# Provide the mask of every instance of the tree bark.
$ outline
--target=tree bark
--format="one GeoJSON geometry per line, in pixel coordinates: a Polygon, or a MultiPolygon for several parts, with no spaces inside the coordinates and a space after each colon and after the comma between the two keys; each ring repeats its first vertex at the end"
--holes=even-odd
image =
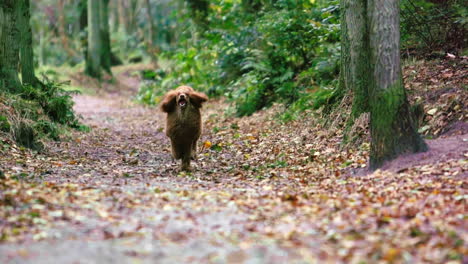
{"type": "Polygon", "coordinates": [[[145,0],[146,6],[146,13],[148,21],[148,37],[149,43],[152,49],[154,46],[154,32],[155,28],[152,16],[150,0],[145,0]]]}
{"type": "Polygon", "coordinates": [[[11,92],[21,92],[21,84],[18,75],[19,53],[19,45],[18,45],[20,36],[18,27],[16,26],[17,20],[17,16],[18,2],[15,0],[5,0],[0,3],[0,88],[4,88],[11,92]]]}
{"type": "Polygon", "coordinates": [[[97,78],[101,78],[101,46],[100,17],[100,10],[101,0],[88,0],[87,8],[88,24],[88,38],[87,45],[88,43],[87,58],[87,64],[86,73],[91,76],[97,78]]]}
{"type": "Polygon", "coordinates": [[[64,50],[70,58],[74,58],[77,54],[76,53],[70,46],[69,38],[68,37],[66,33],[66,29],[67,25],[65,21],[65,0],[59,0],[57,4],[58,24],[58,31],[61,43],[64,50]]]}
{"type": "Polygon", "coordinates": [[[47,64],[46,45],[46,40],[45,42],[46,35],[45,30],[44,28],[40,28],[39,37],[39,63],[41,66],[47,64]]]}
{"type": "Polygon", "coordinates": [[[154,39],[156,33],[155,31],[155,27],[152,15],[151,9],[151,5],[150,0],[145,0],[146,8],[146,13],[148,21],[148,38],[147,43],[148,49],[147,49],[151,59],[154,65],[154,67],[159,68],[157,55],[155,54],[159,53],[159,50],[155,44],[154,39]]]}
{"type": "Polygon", "coordinates": [[[18,25],[20,29],[21,42],[20,43],[20,58],[22,81],[23,85],[28,84],[35,86],[41,83],[36,77],[34,66],[34,56],[32,42],[32,30],[30,24],[30,0],[17,0],[20,4],[19,12],[18,17],[18,25]]]}
{"type": "Polygon", "coordinates": [[[119,21],[120,31],[122,31],[128,34],[129,32],[129,21],[128,23],[129,18],[127,17],[128,13],[127,14],[128,6],[127,0],[116,0],[118,1],[117,5],[119,16],[119,21]]]}
{"type": "Polygon", "coordinates": [[[338,88],[330,98],[324,111],[329,112],[335,107],[337,102],[347,103],[351,101],[351,114],[347,120],[345,125],[343,143],[349,143],[352,133],[351,128],[356,120],[360,115],[369,111],[368,94],[369,74],[369,64],[368,59],[370,55],[368,38],[367,19],[367,0],[340,0],[341,12],[341,60],[339,81],[338,88]]]}
{"type": "Polygon", "coordinates": [[[119,18],[120,20],[119,9],[119,1],[111,1],[109,4],[109,14],[110,26],[110,30],[113,32],[118,32],[119,30],[120,23],[119,18]]]}
{"type": "Polygon", "coordinates": [[[101,48],[101,64],[103,69],[110,74],[112,74],[111,69],[111,46],[110,41],[109,18],[109,0],[101,0],[100,26],[102,47],[101,48]]]}
{"type": "Polygon", "coordinates": [[[413,153],[427,150],[427,146],[418,133],[411,113],[405,92],[402,77],[400,59],[399,0],[368,0],[369,23],[370,63],[370,119],[371,141],[370,168],[375,169],[383,165],[385,161],[391,160],[404,153],[413,153]]]}
{"type": "Polygon", "coordinates": [[[344,84],[347,90],[351,91],[353,95],[353,100],[351,116],[352,123],[359,115],[368,111],[368,90],[369,78],[367,77],[369,72],[369,46],[367,29],[366,0],[341,0],[344,5],[344,10],[342,20],[344,26],[342,34],[343,39],[342,43],[343,53],[342,52],[343,64],[344,84]]]}

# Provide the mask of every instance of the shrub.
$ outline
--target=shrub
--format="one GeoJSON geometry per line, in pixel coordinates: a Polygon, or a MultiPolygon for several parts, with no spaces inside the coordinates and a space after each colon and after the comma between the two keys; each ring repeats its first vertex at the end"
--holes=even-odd
{"type": "Polygon", "coordinates": [[[402,42],[404,49],[426,52],[431,52],[435,49],[442,49],[447,52],[456,53],[467,46],[468,42],[468,9],[466,5],[466,1],[460,0],[449,0],[445,1],[427,0],[403,0],[401,3],[401,28],[402,42]]]}
{"type": "Polygon", "coordinates": [[[76,91],[67,91],[62,88],[62,86],[67,83],[60,83],[52,82],[46,79],[45,79],[43,84],[39,87],[25,86],[22,96],[23,98],[35,101],[40,105],[46,114],[50,117],[52,121],[75,128],[79,127],[79,123],[74,113],[73,108],[74,103],[71,96],[73,94],[78,92],[76,91]]]}

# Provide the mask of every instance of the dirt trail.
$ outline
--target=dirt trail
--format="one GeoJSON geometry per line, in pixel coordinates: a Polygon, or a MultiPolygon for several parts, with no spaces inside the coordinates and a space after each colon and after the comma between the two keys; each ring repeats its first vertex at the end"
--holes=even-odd
{"type": "MultiPolygon", "coordinates": [[[[182,263],[194,261],[209,261],[219,254],[224,260],[233,251],[236,258],[238,240],[234,244],[213,231],[229,234],[242,233],[249,216],[241,212],[228,200],[221,200],[227,191],[249,193],[256,190],[221,188],[212,182],[197,180],[195,176],[178,176],[179,164],[172,161],[169,152],[169,142],[163,132],[165,116],[156,109],[132,103],[131,90],[113,91],[95,96],[79,95],[74,98],[76,114],[82,115],[83,123],[91,127],[91,133],[78,134],[72,142],[64,142],[52,147],[47,157],[53,162],[42,181],[58,184],[78,184],[82,190],[90,189],[97,202],[83,205],[76,204],[74,210],[85,211],[94,206],[100,207],[94,213],[84,212],[81,221],[57,221],[47,240],[34,243],[28,242],[21,245],[0,245],[0,263],[134,263],[182,263]]],[[[136,88],[139,80],[124,73],[119,79],[120,87],[136,88]]],[[[272,251],[270,256],[264,255],[264,249],[252,251],[253,257],[265,260],[274,256],[278,262],[285,253],[272,251]]],[[[193,173],[200,175],[205,171],[193,173]]]]}
{"type": "Polygon", "coordinates": [[[307,120],[284,125],[258,115],[240,120],[222,118],[219,112],[224,106],[209,104],[203,111],[206,129],[201,141],[211,141],[216,147],[202,149],[192,174],[179,174],[179,164],[172,162],[169,152],[169,142],[163,133],[164,115],[155,108],[149,108],[133,103],[131,97],[139,81],[126,73],[119,76],[119,83],[124,90],[112,89],[96,96],[82,95],[75,97],[76,111],[92,129],[90,133],[74,133],[73,140],[58,143],[50,148],[50,152],[36,157],[41,167],[38,189],[32,194],[41,204],[31,204],[35,218],[23,230],[26,239],[15,243],[0,244],[0,263],[256,263],[291,263],[356,262],[369,259],[412,263],[429,262],[439,263],[449,259],[462,259],[463,242],[467,235],[461,215],[466,205],[466,162],[463,158],[464,149],[455,157],[448,158],[441,162],[431,159],[432,164],[406,168],[402,173],[380,172],[362,177],[345,175],[340,167],[344,164],[362,165],[366,158],[366,148],[353,154],[336,150],[338,138],[328,139],[307,120]]]}

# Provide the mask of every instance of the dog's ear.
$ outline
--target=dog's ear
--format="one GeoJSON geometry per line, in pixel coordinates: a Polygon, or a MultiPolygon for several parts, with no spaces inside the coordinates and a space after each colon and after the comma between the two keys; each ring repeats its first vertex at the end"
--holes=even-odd
{"type": "Polygon", "coordinates": [[[171,91],[166,94],[161,104],[160,109],[164,112],[169,113],[173,111],[176,105],[176,93],[173,91],[171,91]]]}
{"type": "Polygon", "coordinates": [[[196,92],[191,92],[190,95],[191,100],[195,107],[196,106],[197,108],[201,108],[202,104],[208,100],[208,98],[204,93],[196,92]]]}

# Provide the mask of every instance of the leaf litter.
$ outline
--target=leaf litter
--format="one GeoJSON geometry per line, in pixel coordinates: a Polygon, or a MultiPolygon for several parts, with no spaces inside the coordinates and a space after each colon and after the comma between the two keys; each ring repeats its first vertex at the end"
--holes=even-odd
{"type": "MultiPolygon", "coordinates": [[[[458,131],[455,138],[447,136],[460,146],[447,155],[420,162],[410,162],[393,170],[379,170],[373,173],[360,173],[367,165],[369,146],[367,142],[350,149],[341,149],[342,130],[328,131],[314,112],[308,112],[299,120],[283,124],[276,118],[284,109],[279,105],[244,118],[235,118],[223,114],[226,104],[221,101],[213,101],[204,108],[204,132],[199,144],[200,152],[192,173],[179,173],[179,164],[171,160],[169,143],[163,132],[164,116],[155,109],[133,104],[126,93],[106,92],[98,96],[76,96],[76,110],[93,129],[88,133],[73,133],[70,140],[49,144],[47,152],[37,153],[16,146],[10,139],[2,137],[0,152],[4,174],[0,182],[0,263],[48,263],[52,260],[59,262],[116,262],[171,263],[238,263],[249,262],[272,263],[314,263],[323,262],[360,263],[463,263],[467,261],[466,200],[468,196],[466,178],[468,149],[466,131],[458,131]]],[[[434,102],[425,114],[434,117],[446,109],[434,102]]],[[[450,113],[465,123],[466,111],[463,107],[450,113]]],[[[429,121],[431,134],[443,129],[429,121]]],[[[124,75],[122,82],[135,82],[124,75]]]]}

